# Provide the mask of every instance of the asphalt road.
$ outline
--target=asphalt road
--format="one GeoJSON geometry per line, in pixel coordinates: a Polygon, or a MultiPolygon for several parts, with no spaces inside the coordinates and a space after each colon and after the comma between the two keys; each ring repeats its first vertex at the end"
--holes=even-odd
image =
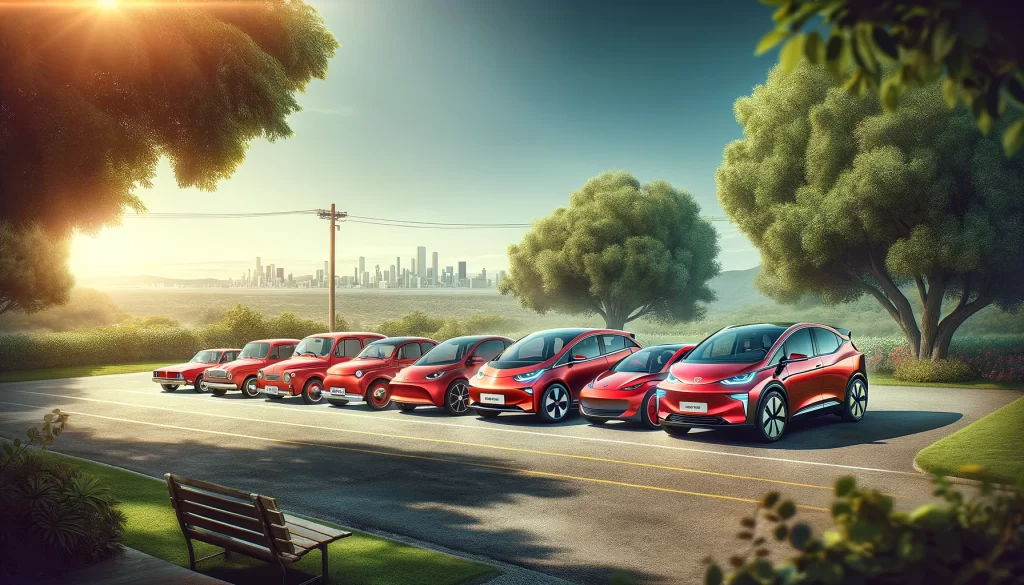
{"type": "Polygon", "coordinates": [[[694,432],[680,439],[622,424],[592,427],[577,417],[559,425],[545,425],[529,417],[503,416],[494,420],[449,417],[439,410],[370,412],[363,407],[306,406],[297,397],[278,402],[244,398],[236,392],[219,398],[186,390],[166,394],[149,381],[147,373],[62,380],[0,384],[0,436],[18,437],[51,408],[73,412],[68,432],[61,437],[55,450],[158,476],[168,471],[279,497],[284,508],[359,528],[398,534],[429,543],[534,569],[579,583],[607,583],[612,572],[624,571],[643,583],[699,582],[703,571],[701,560],[710,554],[723,561],[740,547],[735,538],[741,516],[749,514],[766,491],[778,490],[801,505],[798,516],[818,527],[827,526],[832,484],[838,477],[854,474],[861,483],[895,495],[900,507],[910,507],[930,499],[930,482],[912,469],[913,458],[920,449],[1020,396],[1013,391],[892,387],[872,387],[868,414],[861,423],[844,423],[832,415],[793,424],[781,442],[767,446],[724,431],[694,432]]]}

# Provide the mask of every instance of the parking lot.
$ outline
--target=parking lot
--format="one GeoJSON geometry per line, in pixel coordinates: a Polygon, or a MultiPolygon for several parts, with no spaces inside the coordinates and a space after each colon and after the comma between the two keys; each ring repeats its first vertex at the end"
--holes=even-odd
{"type": "Polygon", "coordinates": [[[59,438],[55,450],[157,476],[172,472],[278,497],[287,509],[366,530],[402,535],[419,541],[519,565],[581,583],[607,583],[611,572],[623,571],[646,583],[699,581],[702,559],[710,554],[723,561],[740,546],[735,538],[740,517],[750,513],[765,491],[777,490],[799,503],[799,515],[816,527],[827,526],[834,479],[852,473],[864,484],[895,495],[900,507],[911,507],[930,498],[930,483],[913,469],[913,458],[919,449],[1017,398],[1020,393],[1004,390],[873,387],[867,418],[859,424],[844,423],[832,415],[794,423],[783,440],[767,446],[724,431],[694,432],[682,439],[624,424],[591,427],[578,417],[557,425],[543,425],[531,417],[503,416],[493,420],[448,417],[439,409],[373,412],[364,407],[307,406],[298,397],[277,401],[244,398],[237,392],[220,398],[187,389],[165,394],[152,384],[148,373],[0,385],[0,435],[13,439],[55,407],[72,413],[68,432],[59,438]]]}

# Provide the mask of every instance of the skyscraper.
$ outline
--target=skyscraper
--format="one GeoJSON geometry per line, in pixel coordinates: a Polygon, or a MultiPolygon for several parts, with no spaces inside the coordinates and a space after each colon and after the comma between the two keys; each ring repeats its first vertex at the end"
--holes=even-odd
{"type": "MultiPolygon", "coordinates": [[[[358,273],[362,275],[365,271],[365,257],[360,256],[358,259],[358,273]]],[[[369,283],[363,282],[360,284],[366,285],[369,283]]]]}
{"type": "Polygon", "coordinates": [[[276,268],[276,274],[279,285],[283,284],[284,280],[284,268],[276,268]]]}
{"type": "Polygon", "coordinates": [[[412,276],[416,276],[418,274],[417,271],[417,263],[416,258],[410,258],[410,272],[412,276]]]}
{"type": "Polygon", "coordinates": [[[440,279],[438,270],[439,266],[439,261],[438,252],[432,252],[432,276],[431,276],[434,285],[437,285],[440,279]]]}
{"type": "Polygon", "coordinates": [[[396,283],[396,278],[398,273],[395,265],[391,265],[390,267],[389,276],[389,280],[392,284],[396,283]]]}
{"type": "Polygon", "coordinates": [[[459,261],[458,264],[458,279],[460,283],[467,279],[467,267],[465,261],[459,261]]]}
{"type": "Polygon", "coordinates": [[[418,276],[422,279],[426,279],[426,248],[423,246],[417,246],[417,260],[416,271],[418,276]]]}
{"type": "Polygon", "coordinates": [[[259,287],[261,285],[262,275],[262,270],[261,257],[256,257],[255,279],[254,284],[255,287],[259,287]]]}

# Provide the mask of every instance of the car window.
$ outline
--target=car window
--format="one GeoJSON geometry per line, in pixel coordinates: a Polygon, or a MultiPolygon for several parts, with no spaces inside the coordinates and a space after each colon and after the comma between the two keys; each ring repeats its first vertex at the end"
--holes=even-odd
{"type": "Polygon", "coordinates": [[[431,342],[420,342],[421,350],[421,355],[425,354],[432,350],[436,345],[435,343],[431,342]]]}
{"type": "Polygon", "coordinates": [[[288,359],[293,355],[297,345],[291,344],[287,345],[279,346],[279,354],[281,359],[288,359]]]}
{"type": "Polygon", "coordinates": [[[580,341],[575,344],[569,354],[574,358],[577,356],[583,356],[584,359],[589,359],[597,357],[601,354],[600,353],[597,336],[591,336],[580,341]]]}
{"type": "Polygon", "coordinates": [[[625,338],[620,335],[601,335],[604,347],[604,353],[608,354],[624,350],[627,347],[625,338]]]}
{"type": "Polygon", "coordinates": [[[839,348],[840,344],[839,338],[833,333],[825,329],[817,327],[813,329],[813,335],[816,348],[816,355],[825,355],[833,353],[839,348]]]}
{"type": "Polygon", "coordinates": [[[362,348],[361,340],[357,339],[344,339],[342,345],[342,356],[347,357],[354,357],[358,355],[362,348]]]}
{"type": "Polygon", "coordinates": [[[401,347],[398,359],[408,359],[419,358],[422,354],[420,345],[417,343],[409,343],[401,347]]]}
{"type": "Polygon", "coordinates": [[[787,357],[793,354],[800,354],[809,357],[814,355],[811,340],[810,328],[804,328],[796,331],[787,338],[784,345],[785,349],[785,354],[787,357]]]}
{"type": "Polygon", "coordinates": [[[505,349],[505,343],[501,340],[489,340],[478,345],[473,354],[474,357],[480,357],[487,361],[489,361],[493,359],[505,349]]]}

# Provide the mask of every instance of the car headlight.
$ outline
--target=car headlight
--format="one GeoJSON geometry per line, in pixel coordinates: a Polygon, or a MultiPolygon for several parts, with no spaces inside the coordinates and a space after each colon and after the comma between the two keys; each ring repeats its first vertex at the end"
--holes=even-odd
{"type": "Polygon", "coordinates": [[[621,387],[620,390],[623,391],[630,391],[635,390],[641,387],[644,383],[642,381],[641,383],[635,384],[629,386],[621,387]]]}
{"type": "Polygon", "coordinates": [[[746,374],[735,376],[724,380],[723,379],[721,383],[725,385],[739,385],[748,383],[753,380],[757,372],[751,372],[746,374]]]}
{"type": "Polygon", "coordinates": [[[542,369],[538,369],[533,371],[518,375],[514,376],[513,380],[517,382],[527,382],[535,380],[541,376],[546,370],[542,369]]]}
{"type": "Polygon", "coordinates": [[[232,378],[232,374],[229,370],[227,373],[226,371],[226,379],[231,380],[232,378]]]}
{"type": "Polygon", "coordinates": [[[478,379],[482,379],[484,376],[484,374],[482,370],[479,370],[476,374],[476,378],[478,379]]]}
{"type": "Polygon", "coordinates": [[[590,381],[587,385],[588,388],[593,388],[595,387],[594,384],[596,381],[596,377],[595,379],[590,381]]]}
{"type": "Polygon", "coordinates": [[[257,378],[261,380],[264,376],[264,374],[262,370],[259,370],[257,374],[257,378]]]}
{"type": "Polygon", "coordinates": [[[741,393],[737,394],[730,394],[729,397],[730,398],[741,402],[743,406],[743,411],[745,415],[747,411],[748,399],[749,398],[748,393],[741,393]]]}
{"type": "Polygon", "coordinates": [[[667,377],[666,382],[672,384],[676,384],[680,382],[680,380],[670,372],[667,377]]]}
{"type": "Polygon", "coordinates": [[[444,369],[440,371],[429,374],[425,376],[425,379],[430,380],[434,380],[439,378],[443,376],[446,372],[444,369]]]}
{"type": "Polygon", "coordinates": [[[283,380],[286,384],[287,383],[291,382],[292,377],[292,373],[287,372],[283,374],[283,380]]]}
{"type": "Polygon", "coordinates": [[[184,379],[184,375],[182,373],[178,373],[177,376],[178,379],[184,379]]]}
{"type": "Polygon", "coordinates": [[[359,379],[363,377],[364,373],[361,369],[360,370],[356,370],[354,374],[357,379],[359,379]]]}

